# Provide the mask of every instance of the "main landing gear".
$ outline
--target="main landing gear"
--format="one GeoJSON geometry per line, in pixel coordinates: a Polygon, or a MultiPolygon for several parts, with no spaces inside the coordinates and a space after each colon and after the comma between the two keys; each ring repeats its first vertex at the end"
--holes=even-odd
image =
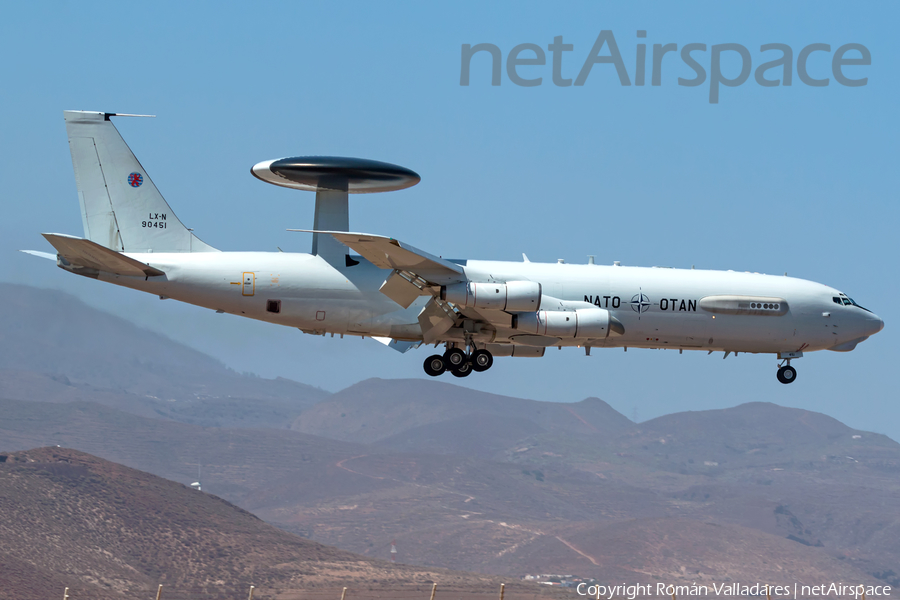
{"type": "Polygon", "coordinates": [[[488,370],[493,364],[493,355],[485,349],[479,349],[467,354],[461,348],[451,347],[442,355],[431,355],[424,361],[424,369],[427,375],[435,377],[440,375],[449,370],[455,377],[467,377],[472,371],[481,372],[488,370]]]}

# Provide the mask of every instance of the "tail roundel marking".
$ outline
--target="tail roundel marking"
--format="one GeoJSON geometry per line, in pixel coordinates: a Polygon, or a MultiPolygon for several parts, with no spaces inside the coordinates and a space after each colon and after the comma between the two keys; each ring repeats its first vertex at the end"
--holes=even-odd
{"type": "Polygon", "coordinates": [[[136,172],[133,172],[129,174],[127,179],[130,186],[135,188],[140,186],[143,182],[143,178],[141,174],[136,172]]]}

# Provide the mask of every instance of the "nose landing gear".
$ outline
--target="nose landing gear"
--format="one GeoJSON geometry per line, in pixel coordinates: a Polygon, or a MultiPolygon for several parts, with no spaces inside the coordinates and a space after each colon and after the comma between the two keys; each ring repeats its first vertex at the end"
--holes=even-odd
{"type": "Polygon", "coordinates": [[[803,354],[802,350],[808,346],[805,343],[799,350],[788,352],[781,352],[777,354],[777,358],[781,361],[777,373],[777,378],[780,383],[785,384],[792,383],[796,378],[797,374],[796,369],[791,366],[791,360],[802,358],[803,354]]]}
{"type": "Polygon", "coordinates": [[[796,369],[790,365],[786,365],[779,368],[777,372],[777,378],[779,382],[783,384],[787,384],[791,383],[795,380],[796,376],[796,369]]]}
{"type": "Polygon", "coordinates": [[[436,354],[428,357],[424,363],[424,370],[429,376],[436,377],[449,370],[455,377],[466,377],[473,371],[482,372],[487,370],[493,365],[493,355],[485,349],[479,349],[467,355],[462,349],[455,347],[449,347],[443,355],[436,354]]]}

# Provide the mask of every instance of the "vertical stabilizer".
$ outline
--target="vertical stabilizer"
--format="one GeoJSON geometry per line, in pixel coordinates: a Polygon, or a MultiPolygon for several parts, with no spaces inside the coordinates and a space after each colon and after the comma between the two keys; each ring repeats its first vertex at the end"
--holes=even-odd
{"type": "Polygon", "coordinates": [[[180,222],[110,120],[111,113],[64,111],[83,222],[85,238],[111,249],[122,252],[200,252],[217,250],[200,240],[180,222]]]}

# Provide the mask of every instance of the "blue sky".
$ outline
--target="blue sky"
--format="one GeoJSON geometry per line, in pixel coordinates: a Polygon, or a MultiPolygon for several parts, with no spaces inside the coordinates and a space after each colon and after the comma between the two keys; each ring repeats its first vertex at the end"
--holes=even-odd
{"type": "MultiPolygon", "coordinates": [[[[900,437],[900,410],[893,373],[899,355],[893,332],[900,322],[896,260],[898,91],[897,4],[795,3],[647,3],[383,4],[356,2],[299,3],[54,3],[0,4],[0,140],[0,185],[5,215],[0,224],[0,279],[63,290],[220,358],[237,370],[296,379],[334,391],[367,377],[421,377],[425,350],[400,355],[369,340],[312,338],[289,329],[244,320],[77,278],[15,249],[49,249],[39,232],[82,233],[62,114],[64,108],[157,114],[157,119],[119,119],[116,124],[180,218],[206,241],[224,250],[309,250],[309,236],[284,231],[312,225],[313,195],[263,184],[248,173],[255,162],[285,156],[313,154],[359,156],[402,164],[423,176],[420,185],[398,193],[351,197],[351,229],[393,236],[442,256],[471,258],[585,261],[593,253],[597,262],[743,270],[788,274],[834,285],[886,319],[886,329],[847,355],[821,351],[796,362],[798,381],[788,387],[776,383],[774,358],[663,351],[549,351],[545,359],[499,360],[490,372],[451,382],[489,391],[545,400],[574,401],[597,395],[627,415],[643,420],[675,411],[719,408],[757,400],[822,411],[855,426],[900,437]],[[574,79],[601,30],[612,30],[632,80],[637,44],[739,43],[749,49],[754,67],[778,55],[760,53],[760,44],[785,43],[794,50],[793,86],[764,88],[753,82],[721,90],[719,104],[710,104],[708,83],[695,88],[676,85],[694,74],[674,52],[664,57],[661,86],[637,86],[622,87],[610,65],[596,65],[584,86],[556,87],[548,65],[519,67],[521,76],[545,78],[540,87],[518,87],[503,73],[501,86],[492,87],[486,53],[473,62],[469,87],[459,86],[462,44],[492,43],[506,56],[518,43],[549,45],[558,34],[575,48],[564,57],[562,76],[574,79]],[[831,75],[831,54],[845,43],[861,43],[871,51],[871,65],[846,68],[851,77],[869,77],[865,87],[839,86],[831,75]],[[831,53],[812,53],[809,74],[832,79],[827,87],[806,87],[796,75],[799,50],[811,43],[831,44],[831,53]]],[[[733,77],[741,65],[727,55],[722,70],[733,77]]],[[[710,52],[693,55],[709,70],[710,52]]]]}

